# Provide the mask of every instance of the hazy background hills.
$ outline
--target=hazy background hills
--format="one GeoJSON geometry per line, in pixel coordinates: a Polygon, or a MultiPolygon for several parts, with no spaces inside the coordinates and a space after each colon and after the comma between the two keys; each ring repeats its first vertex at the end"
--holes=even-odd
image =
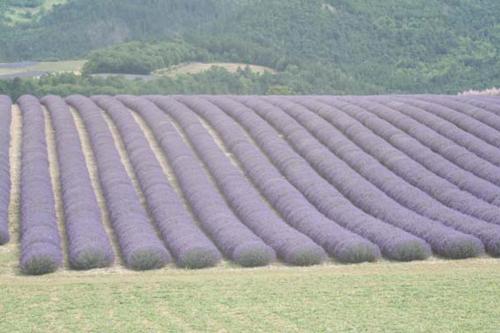
{"type": "MultiPolygon", "coordinates": [[[[91,59],[82,70],[84,75],[52,75],[50,83],[29,79],[32,89],[41,93],[47,90],[63,94],[69,89],[85,93],[91,84],[109,92],[122,91],[113,80],[136,92],[277,93],[321,94],[326,93],[350,94],[385,93],[454,93],[470,89],[482,89],[500,85],[500,1],[493,0],[230,0],[1,0],[3,4],[0,28],[0,62],[13,62],[31,60],[48,60],[91,59]],[[270,70],[260,74],[250,69],[232,72],[220,67],[206,71],[175,76],[164,76],[152,81],[90,76],[99,73],[115,73],[149,75],[156,71],[169,72],[175,65],[193,63],[239,63],[264,66],[270,70]],[[100,80],[97,85],[88,80],[100,80]]],[[[4,89],[22,89],[23,81],[13,88],[12,83],[4,89]]]]}

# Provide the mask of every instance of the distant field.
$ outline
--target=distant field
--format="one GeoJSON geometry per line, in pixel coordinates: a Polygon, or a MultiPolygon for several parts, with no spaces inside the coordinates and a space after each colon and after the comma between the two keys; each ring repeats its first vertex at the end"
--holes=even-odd
{"type": "Polygon", "coordinates": [[[10,64],[4,67],[0,66],[0,80],[2,77],[7,78],[12,78],[17,76],[22,77],[29,77],[30,73],[34,73],[30,76],[39,76],[45,73],[50,73],[69,72],[80,73],[81,70],[85,61],[83,60],[71,60],[69,61],[43,62],[34,63],[27,66],[23,63],[19,63],[17,67],[16,64],[10,64]]]}
{"type": "Polygon", "coordinates": [[[158,70],[154,72],[155,75],[164,76],[173,76],[189,74],[197,74],[202,72],[207,71],[214,67],[219,67],[223,68],[232,73],[236,72],[240,69],[244,69],[247,65],[254,73],[277,73],[274,69],[267,67],[255,65],[251,65],[240,63],[185,63],[187,64],[182,64],[168,68],[158,70]]]}
{"type": "Polygon", "coordinates": [[[448,332],[500,332],[500,309],[497,304],[500,294],[500,271],[498,259],[472,259],[460,261],[429,261],[404,264],[394,263],[365,264],[350,266],[331,265],[308,268],[271,267],[254,269],[217,268],[193,272],[168,269],[143,273],[124,271],[63,272],[44,277],[30,278],[15,276],[0,276],[0,312],[2,316],[0,331],[5,332],[184,332],[448,332]]]}
{"type": "Polygon", "coordinates": [[[470,90],[462,92],[460,95],[469,96],[500,96],[500,88],[499,88],[494,87],[489,89],[483,90],[470,90]]]}
{"type": "MultiPolygon", "coordinates": [[[[232,73],[236,72],[239,69],[243,69],[247,66],[255,73],[262,73],[266,72],[273,73],[277,72],[273,69],[262,66],[242,64],[238,63],[189,63],[175,66],[155,71],[152,75],[132,75],[124,73],[122,74],[95,74],[96,77],[111,77],[118,76],[133,80],[138,79],[147,80],[151,80],[157,77],[165,76],[174,77],[179,75],[196,74],[209,70],[214,67],[220,67],[225,69],[232,73]]],[[[47,73],[73,72],[79,75],[86,60],[71,60],[69,61],[39,62],[35,62],[31,64],[22,63],[0,64],[0,79],[9,79],[17,77],[37,77],[47,73]]]]}

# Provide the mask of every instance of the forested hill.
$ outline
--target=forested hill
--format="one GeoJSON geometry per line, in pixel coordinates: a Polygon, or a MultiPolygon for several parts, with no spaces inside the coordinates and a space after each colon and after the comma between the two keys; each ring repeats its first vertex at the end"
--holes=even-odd
{"type": "Polygon", "coordinates": [[[132,40],[152,40],[181,39],[193,45],[236,60],[240,57],[251,54],[253,62],[291,73],[304,83],[295,90],[310,91],[306,82],[319,79],[325,82],[339,82],[341,91],[351,92],[456,92],[471,88],[482,89],[500,84],[500,1],[493,0],[261,0],[72,0],[34,18],[31,23],[15,24],[6,20],[0,30],[0,61],[79,58],[87,55],[90,50],[132,40]]]}

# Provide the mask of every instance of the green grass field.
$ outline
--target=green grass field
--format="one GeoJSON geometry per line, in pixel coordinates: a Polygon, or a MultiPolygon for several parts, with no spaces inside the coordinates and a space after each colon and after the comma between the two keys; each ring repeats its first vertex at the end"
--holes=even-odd
{"type": "Polygon", "coordinates": [[[153,272],[139,273],[116,269],[85,273],[63,271],[43,277],[25,277],[5,272],[0,277],[0,332],[211,332],[486,332],[500,332],[500,261],[486,258],[453,262],[437,260],[404,264],[387,262],[346,266],[330,265],[308,268],[296,268],[277,266],[255,269],[242,269],[231,267],[222,267],[199,271],[185,271],[171,268],[153,272]]]}

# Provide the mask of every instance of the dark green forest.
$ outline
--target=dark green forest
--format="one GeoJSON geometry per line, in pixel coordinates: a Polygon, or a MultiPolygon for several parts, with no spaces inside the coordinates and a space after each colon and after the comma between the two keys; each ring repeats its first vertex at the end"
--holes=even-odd
{"type": "Polygon", "coordinates": [[[37,79],[28,79],[0,82],[0,92],[19,94],[29,90],[36,94],[55,93],[64,95],[71,93],[221,93],[248,94],[282,93],[305,94],[446,93],[454,93],[470,89],[482,89],[500,85],[500,1],[496,0],[278,0],[71,0],[67,4],[59,6],[26,24],[11,25],[4,17],[0,23],[0,62],[27,60],[55,60],[85,58],[89,59],[82,76],[63,74],[37,79]],[[267,66],[277,70],[278,74],[256,74],[245,70],[230,74],[222,69],[175,78],[162,78],[152,82],[132,81],[121,78],[98,79],[88,75],[99,72],[145,74],[157,69],[188,61],[217,61],[240,62],[267,66]]]}

